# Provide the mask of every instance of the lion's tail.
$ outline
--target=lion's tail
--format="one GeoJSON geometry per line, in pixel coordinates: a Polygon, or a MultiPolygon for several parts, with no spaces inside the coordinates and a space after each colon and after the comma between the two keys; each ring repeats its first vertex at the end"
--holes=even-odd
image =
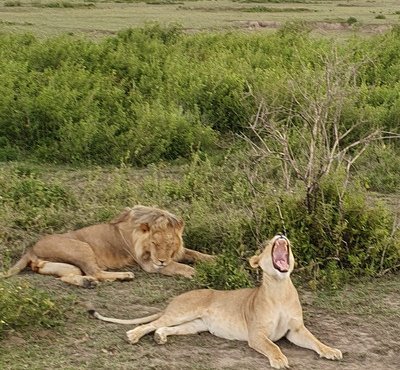
{"type": "Polygon", "coordinates": [[[133,324],[131,325],[142,324],[147,323],[157,319],[164,313],[162,312],[161,312],[151,315],[144,317],[133,319],[120,319],[107,317],[103,316],[97,312],[94,308],[90,307],[89,309],[88,307],[88,313],[92,316],[100,320],[113,323],[124,324],[133,324]]]}
{"type": "Polygon", "coordinates": [[[4,273],[0,273],[0,278],[7,278],[17,274],[27,267],[29,263],[33,260],[35,256],[33,254],[31,250],[28,250],[20,259],[16,264],[7,271],[4,273]]]}

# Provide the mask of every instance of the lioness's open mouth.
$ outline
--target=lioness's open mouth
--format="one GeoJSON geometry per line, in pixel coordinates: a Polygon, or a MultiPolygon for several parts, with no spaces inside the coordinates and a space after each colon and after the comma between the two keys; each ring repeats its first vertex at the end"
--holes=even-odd
{"type": "Polygon", "coordinates": [[[275,241],[275,242],[272,249],[272,259],[274,268],[281,272],[288,272],[289,270],[289,249],[288,244],[286,240],[282,238],[275,241]]]}

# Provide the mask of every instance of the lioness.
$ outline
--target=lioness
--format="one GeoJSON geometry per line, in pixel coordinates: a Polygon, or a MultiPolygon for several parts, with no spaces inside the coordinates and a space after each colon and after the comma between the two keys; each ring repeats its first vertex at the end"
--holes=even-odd
{"type": "Polygon", "coordinates": [[[134,274],[130,272],[123,272],[103,271],[107,269],[114,269],[138,263],[145,271],[153,273],[157,272],[167,275],[182,275],[186,277],[192,277],[195,271],[193,267],[177,262],[182,261],[192,262],[198,260],[204,260],[214,258],[212,256],[188,249],[183,246],[182,234],[184,226],[183,221],[167,211],[156,208],[142,206],[138,205],[132,208],[127,208],[118,216],[108,223],[94,225],[66,233],[45,236],[26,252],[18,262],[2,276],[8,277],[18,273],[29,265],[35,272],[57,276],[66,283],[84,287],[91,287],[99,281],[129,280],[134,278],[134,274]]]}
{"type": "Polygon", "coordinates": [[[138,342],[141,337],[150,332],[155,331],[154,338],[158,344],[165,344],[169,335],[182,335],[208,331],[215,335],[223,338],[247,341],[250,347],[268,357],[271,366],[278,369],[288,367],[288,359],[274,342],[285,336],[290,341],[299,346],[314,350],[322,357],[330,359],[342,359],[342,354],[340,350],[329,347],[321,342],[304,326],[301,307],[297,292],[290,278],[290,274],[294,267],[294,259],[288,238],[278,234],[268,242],[263,252],[251,258],[250,263],[253,268],[261,267],[263,274],[263,280],[261,286],[251,289],[242,289],[230,291],[222,291],[202,289],[188,292],[174,298],[163,312],[146,317],[130,320],[122,320],[104,317],[93,310],[88,311],[96,317],[105,321],[128,324],[135,324],[148,323],[137,327],[127,332],[128,340],[133,344],[138,342]]]}

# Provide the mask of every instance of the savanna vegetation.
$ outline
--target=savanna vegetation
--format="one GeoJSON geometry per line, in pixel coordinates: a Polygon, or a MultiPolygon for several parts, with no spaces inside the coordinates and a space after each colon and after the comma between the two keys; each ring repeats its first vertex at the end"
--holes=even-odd
{"type": "MultiPolygon", "coordinates": [[[[219,255],[215,264],[200,264],[193,286],[232,288],[254,285],[258,277],[248,269],[247,260],[266,239],[279,232],[285,232],[292,241],[301,281],[313,288],[335,288],[352,278],[382,276],[400,268],[400,238],[397,195],[400,184],[400,143],[398,138],[400,113],[400,28],[367,39],[355,37],[338,43],[310,36],[308,27],[302,23],[289,23],[275,34],[217,33],[186,34],[177,25],[165,28],[157,25],[121,31],[115,36],[96,41],[69,35],[44,39],[29,35],[0,34],[0,172],[0,250],[3,269],[41,234],[62,231],[108,220],[126,206],[140,203],[164,207],[182,216],[186,222],[185,241],[188,246],[219,255]]],[[[1,281],[0,331],[24,325],[27,317],[7,308],[14,306],[19,286],[1,281]]],[[[61,314],[54,298],[43,292],[38,301],[26,299],[19,306],[41,317],[38,322],[48,326],[57,323],[61,314]]]]}

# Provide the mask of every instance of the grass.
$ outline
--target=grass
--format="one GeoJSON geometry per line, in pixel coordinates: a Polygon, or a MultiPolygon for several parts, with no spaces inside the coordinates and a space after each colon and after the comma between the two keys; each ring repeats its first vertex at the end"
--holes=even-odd
{"type": "Polygon", "coordinates": [[[317,307],[339,314],[344,314],[348,313],[360,316],[383,316],[389,318],[394,318],[399,317],[400,311],[400,301],[397,299],[393,299],[392,293],[398,291],[399,276],[391,276],[370,280],[364,279],[363,281],[346,286],[342,289],[337,291],[321,291],[316,293],[314,303],[317,307]]]}
{"type": "MultiPolygon", "coordinates": [[[[109,2],[97,1],[92,4],[83,4],[81,0],[74,0],[62,2],[56,2],[49,0],[43,0],[38,3],[30,0],[7,0],[0,3],[4,8],[0,17],[0,31],[15,32],[30,32],[42,36],[50,36],[67,32],[87,35],[94,38],[101,37],[128,27],[142,26],[149,22],[158,22],[162,25],[173,23],[178,23],[188,30],[229,30],[248,27],[248,22],[254,21],[271,22],[282,24],[289,20],[300,20],[308,22],[328,22],[335,19],[345,19],[356,16],[361,25],[359,32],[371,32],[371,28],[375,25],[384,26],[398,23],[399,18],[396,13],[400,11],[400,5],[395,0],[385,0],[378,2],[371,2],[367,0],[358,1],[354,0],[346,2],[344,6],[332,1],[265,1],[257,0],[253,3],[221,0],[211,2],[206,0],[192,1],[179,1],[179,4],[173,1],[127,2],[109,2]],[[266,3],[271,11],[253,12],[245,11],[255,8],[254,4],[266,3]],[[385,14],[386,19],[376,19],[377,14],[385,14]],[[304,8],[304,4],[308,4],[307,12],[298,10],[304,8]]],[[[349,30],[340,30],[341,34],[346,34],[349,30]]],[[[331,33],[337,34],[339,30],[333,29],[331,33]]],[[[318,25],[313,26],[318,30],[318,25]]],[[[321,32],[330,33],[326,30],[321,32]]]]}

